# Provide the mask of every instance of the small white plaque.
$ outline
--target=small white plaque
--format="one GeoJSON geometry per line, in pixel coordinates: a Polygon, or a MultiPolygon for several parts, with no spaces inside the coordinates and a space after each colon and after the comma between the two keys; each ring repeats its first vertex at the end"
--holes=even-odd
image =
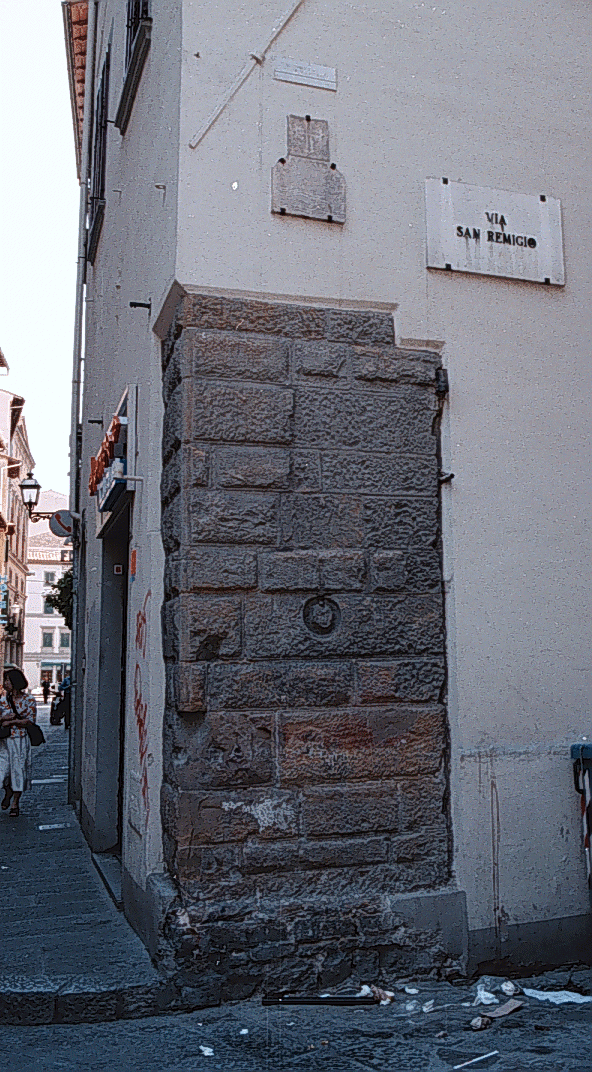
{"type": "Polygon", "coordinates": [[[560,201],[544,194],[538,195],[519,194],[442,179],[430,178],[426,183],[427,267],[559,285],[565,284],[560,201]]]}
{"type": "Polygon", "coordinates": [[[276,58],[274,68],[274,79],[335,91],[337,90],[337,74],[336,69],[328,67],[307,63],[298,62],[283,58],[276,58]]]}

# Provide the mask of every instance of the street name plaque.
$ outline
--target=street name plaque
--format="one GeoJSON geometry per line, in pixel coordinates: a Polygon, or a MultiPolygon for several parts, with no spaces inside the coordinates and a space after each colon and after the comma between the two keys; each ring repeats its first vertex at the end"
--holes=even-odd
{"type": "Polygon", "coordinates": [[[565,283],[560,201],[544,194],[536,195],[520,194],[431,177],[426,183],[427,266],[431,268],[538,282],[549,285],[561,285],[565,283]]]}

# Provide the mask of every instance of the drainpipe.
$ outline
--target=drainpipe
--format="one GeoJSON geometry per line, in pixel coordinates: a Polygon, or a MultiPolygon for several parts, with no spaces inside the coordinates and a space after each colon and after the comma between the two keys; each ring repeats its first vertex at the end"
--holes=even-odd
{"type": "MultiPolygon", "coordinates": [[[[80,412],[83,383],[83,336],[86,269],[86,226],[91,155],[90,148],[93,120],[96,31],[98,0],[89,0],[88,11],[83,126],[81,149],[78,248],[74,331],[70,445],[70,509],[75,514],[80,514],[81,464],[81,435],[80,412]]],[[[69,768],[69,802],[75,804],[79,795],[81,752],[82,739],[78,698],[82,698],[82,690],[78,688],[78,676],[84,652],[84,643],[78,644],[78,604],[77,593],[81,572],[80,556],[82,519],[76,523],[73,547],[73,606],[71,664],[71,726],[69,768]]]]}

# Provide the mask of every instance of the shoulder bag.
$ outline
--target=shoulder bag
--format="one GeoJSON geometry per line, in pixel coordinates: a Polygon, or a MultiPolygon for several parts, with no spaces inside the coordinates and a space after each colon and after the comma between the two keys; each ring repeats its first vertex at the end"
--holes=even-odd
{"type": "Polygon", "coordinates": [[[40,727],[35,722],[28,722],[25,727],[32,746],[37,746],[45,743],[45,737],[40,727]]]}

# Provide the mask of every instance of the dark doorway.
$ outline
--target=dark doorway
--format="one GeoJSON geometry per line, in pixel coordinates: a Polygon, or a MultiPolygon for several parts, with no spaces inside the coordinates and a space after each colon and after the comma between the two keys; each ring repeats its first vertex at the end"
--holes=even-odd
{"type": "Polygon", "coordinates": [[[101,619],[100,623],[101,639],[100,646],[97,709],[97,751],[96,806],[92,849],[96,852],[120,853],[122,836],[124,754],[125,748],[125,720],[129,546],[130,534],[130,511],[126,505],[103,538],[101,619]]]}

